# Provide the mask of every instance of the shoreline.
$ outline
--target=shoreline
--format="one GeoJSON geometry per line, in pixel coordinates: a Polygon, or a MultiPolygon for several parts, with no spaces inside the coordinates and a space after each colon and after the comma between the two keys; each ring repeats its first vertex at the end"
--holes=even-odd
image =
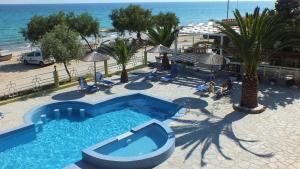
{"type": "MultiPolygon", "coordinates": [[[[30,46],[32,45],[28,42],[23,41],[25,42],[24,43],[17,45],[7,45],[7,47],[1,47],[1,43],[0,46],[0,50],[7,50],[12,53],[13,57],[16,57],[28,52],[30,52],[35,50],[39,47],[37,46],[30,46]]],[[[117,36],[117,32],[110,32],[109,35],[105,35],[104,38],[101,38],[101,42],[105,42],[106,41],[115,39],[118,35],[117,36]]],[[[191,35],[179,34],[179,40],[180,38],[184,39],[182,41],[183,43],[187,41],[186,37],[193,36],[191,35]]],[[[131,37],[136,35],[134,33],[130,34],[128,33],[124,36],[127,37],[131,37]]],[[[95,39],[93,38],[88,38],[88,39],[91,43],[95,43],[95,39]]],[[[84,45],[86,44],[84,43],[86,42],[82,41],[84,45]]],[[[189,38],[187,39],[191,40],[193,39],[189,38]]]]}

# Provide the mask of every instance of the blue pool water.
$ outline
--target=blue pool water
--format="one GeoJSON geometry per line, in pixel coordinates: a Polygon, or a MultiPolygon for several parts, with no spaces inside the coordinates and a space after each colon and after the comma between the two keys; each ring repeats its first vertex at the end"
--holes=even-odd
{"type": "Polygon", "coordinates": [[[156,125],[151,126],[153,127],[149,127],[129,137],[119,141],[111,143],[97,149],[96,150],[98,153],[111,156],[120,157],[134,157],[143,155],[148,154],[155,151],[163,146],[166,142],[169,136],[165,135],[161,135],[166,132],[160,127],[156,125]]]}
{"type": "Polygon", "coordinates": [[[121,110],[112,112],[97,116],[94,118],[90,118],[84,121],[71,121],[67,119],[61,120],[54,120],[48,123],[44,126],[43,131],[37,134],[37,138],[32,142],[22,145],[16,147],[1,153],[0,154],[0,168],[15,169],[22,169],[26,168],[31,169],[41,169],[39,168],[48,169],[54,169],[61,168],[71,163],[81,159],[81,150],[101,141],[121,134],[126,132],[132,128],[153,118],[149,116],[126,108],[121,110]]]}
{"type": "MultiPolygon", "coordinates": [[[[77,103],[58,103],[40,108],[34,111],[38,114],[42,111],[47,114],[49,118],[42,131],[37,133],[36,139],[24,144],[0,152],[0,169],[55,169],[62,168],[81,159],[81,150],[96,144],[109,138],[114,137],[127,132],[132,128],[144,123],[152,119],[164,120],[171,116],[170,111],[173,111],[177,108],[171,103],[167,104],[160,101],[147,98],[143,99],[141,95],[126,98],[114,100],[101,104],[95,105],[89,108],[85,104],[81,105],[77,103]],[[84,119],[77,115],[76,114],[71,117],[63,116],[59,119],[51,118],[50,114],[53,112],[53,108],[59,108],[63,110],[70,106],[74,108],[80,108],[80,106],[84,106],[92,115],[84,119]],[[165,115],[169,112],[169,116],[165,115]],[[130,102],[124,100],[128,100],[129,98],[130,102]]],[[[33,122],[38,120],[37,116],[33,115],[33,122]]],[[[11,143],[17,141],[11,139],[11,143]]],[[[74,113],[78,113],[75,109],[74,113]]],[[[0,146],[1,144],[1,136],[0,138],[0,146]]]]}

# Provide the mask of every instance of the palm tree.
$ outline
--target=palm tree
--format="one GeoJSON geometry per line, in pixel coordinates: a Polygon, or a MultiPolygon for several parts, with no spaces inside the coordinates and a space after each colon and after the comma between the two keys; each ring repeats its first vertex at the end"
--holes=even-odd
{"type": "Polygon", "coordinates": [[[128,81],[128,74],[126,68],[127,64],[137,51],[138,50],[138,46],[135,40],[130,41],[127,39],[116,39],[114,43],[110,44],[104,44],[98,49],[99,51],[108,55],[115,59],[118,62],[116,63],[122,65],[121,79],[120,83],[127,83],[128,81]]]}
{"type": "MultiPolygon", "coordinates": [[[[151,45],[155,46],[160,44],[166,47],[170,48],[176,38],[178,32],[179,31],[175,29],[175,30],[171,27],[166,26],[164,27],[158,27],[149,29],[147,34],[149,39],[148,40],[150,44],[151,45]]],[[[170,65],[169,60],[166,53],[163,54],[162,63],[162,69],[166,70],[169,69],[170,69],[170,65]]]]}
{"type": "Polygon", "coordinates": [[[257,70],[259,65],[262,61],[267,59],[271,54],[273,52],[287,45],[289,43],[282,43],[285,37],[283,24],[279,22],[279,19],[273,15],[266,9],[260,13],[260,9],[257,7],[252,14],[246,13],[245,17],[242,17],[239,10],[235,10],[234,15],[240,29],[240,32],[237,32],[233,29],[229,25],[225,23],[219,22],[220,26],[221,32],[228,36],[232,43],[234,47],[225,49],[234,56],[240,59],[244,68],[244,75],[242,83],[242,92],[240,104],[241,107],[252,108],[256,108],[258,105],[257,92],[258,94],[258,81],[257,70]],[[281,44],[274,49],[275,43],[282,42],[281,44]]]}

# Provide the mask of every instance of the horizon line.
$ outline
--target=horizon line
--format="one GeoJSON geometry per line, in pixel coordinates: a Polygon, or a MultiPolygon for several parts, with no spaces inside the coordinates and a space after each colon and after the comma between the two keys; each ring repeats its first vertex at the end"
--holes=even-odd
{"type": "MultiPolygon", "coordinates": [[[[53,5],[74,4],[113,4],[126,4],[148,3],[187,3],[185,2],[192,3],[190,2],[199,3],[208,2],[212,3],[223,2],[227,2],[227,0],[217,0],[211,1],[207,0],[203,1],[196,1],[192,0],[184,1],[185,0],[179,1],[162,1],[164,2],[158,1],[150,1],[144,0],[146,1],[133,2],[129,1],[125,2],[114,2],[116,1],[108,2],[81,2],[77,3],[75,2],[55,3],[0,3],[0,5],[53,5]]],[[[239,0],[239,2],[274,2],[277,0],[239,0]]],[[[233,3],[235,3],[234,1],[233,3]]]]}

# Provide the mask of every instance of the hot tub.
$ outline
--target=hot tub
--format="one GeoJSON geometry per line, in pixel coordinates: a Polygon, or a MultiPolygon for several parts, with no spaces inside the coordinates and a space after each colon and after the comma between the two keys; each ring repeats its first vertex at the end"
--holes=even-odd
{"type": "Polygon", "coordinates": [[[174,151],[175,147],[175,136],[172,130],[160,121],[152,120],[142,125],[132,129],[131,131],[114,138],[112,138],[82,151],[83,159],[85,162],[90,163],[100,168],[109,169],[146,169],[154,167],[160,164],[170,157],[174,151]]]}

